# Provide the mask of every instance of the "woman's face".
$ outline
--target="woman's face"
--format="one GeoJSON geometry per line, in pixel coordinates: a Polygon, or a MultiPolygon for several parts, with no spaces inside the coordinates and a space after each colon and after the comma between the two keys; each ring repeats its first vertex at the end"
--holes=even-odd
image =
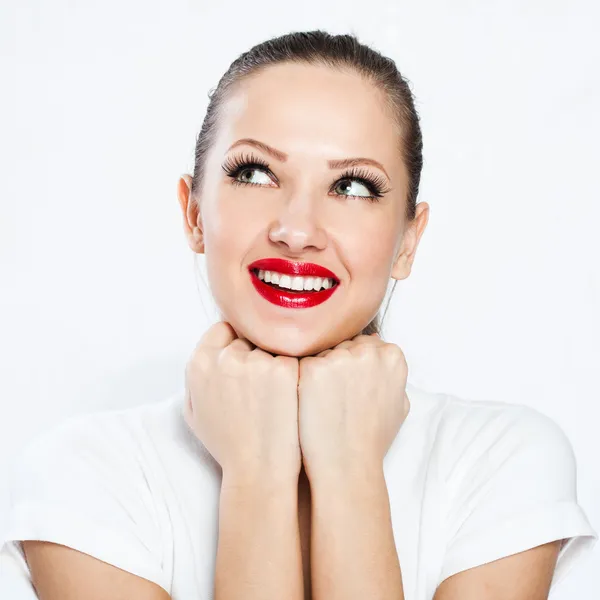
{"type": "Polygon", "coordinates": [[[408,179],[399,151],[399,133],[385,107],[383,94],[356,74],[344,73],[327,67],[292,64],[275,65],[245,81],[230,97],[222,108],[217,139],[207,157],[203,189],[196,191],[199,210],[189,195],[190,176],[180,178],[178,192],[190,245],[194,251],[205,254],[209,284],[223,320],[228,321],[239,335],[272,354],[298,356],[314,355],[360,333],[377,314],[391,277],[402,280],[409,275],[417,245],[427,222],[428,206],[421,202],[417,207],[417,217],[410,225],[404,217],[408,179]],[[269,286],[257,279],[249,266],[257,260],[273,258],[291,262],[265,268],[282,275],[288,270],[292,283],[305,266],[318,265],[335,275],[335,286],[328,291],[296,293],[269,286]],[[242,167],[228,176],[223,167],[230,169],[247,159],[265,166],[242,167]],[[348,170],[375,182],[375,186],[343,175],[348,170]],[[351,165],[335,164],[350,158],[362,159],[351,165]],[[375,191],[384,192],[375,202],[368,198],[375,191]]]}

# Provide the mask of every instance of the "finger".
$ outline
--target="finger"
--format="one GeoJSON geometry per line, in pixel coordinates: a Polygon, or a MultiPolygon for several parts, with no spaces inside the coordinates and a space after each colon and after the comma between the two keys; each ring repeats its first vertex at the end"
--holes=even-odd
{"type": "Polygon", "coordinates": [[[233,350],[237,351],[250,352],[252,351],[257,347],[245,338],[235,338],[228,346],[233,350]]]}
{"type": "Polygon", "coordinates": [[[324,357],[332,351],[332,349],[327,349],[322,351],[316,355],[314,356],[319,357],[324,357]]]}
{"type": "Polygon", "coordinates": [[[334,348],[349,348],[357,345],[364,344],[370,344],[376,346],[382,345],[385,343],[380,338],[373,335],[358,335],[351,339],[340,343],[334,348]]]}
{"type": "Polygon", "coordinates": [[[344,341],[337,345],[333,348],[327,349],[314,356],[319,357],[324,357],[328,355],[333,349],[346,348],[350,348],[358,344],[370,343],[370,344],[378,346],[379,345],[383,345],[383,342],[378,338],[373,337],[368,335],[359,335],[352,339],[344,341]]]}
{"type": "Polygon", "coordinates": [[[284,355],[278,355],[271,352],[265,350],[256,345],[252,344],[252,353],[255,355],[261,355],[273,357],[287,358],[291,358],[284,355]]]}
{"type": "Polygon", "coordinates": [[[233,342],[237,338],[237,334],[231,325],[225,321],[219,321],[209,328],[200,339],[200,345],[215,348],[224,348],[233,342]]]}

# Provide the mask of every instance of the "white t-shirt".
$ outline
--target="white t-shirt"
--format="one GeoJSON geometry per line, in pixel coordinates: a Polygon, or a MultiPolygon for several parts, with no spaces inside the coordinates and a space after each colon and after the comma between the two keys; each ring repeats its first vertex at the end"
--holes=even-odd
{"type": "MultiPolygon", "coordinates": [[[[5,568],[4,582],[13,581],[11,600],[32,600],[36,597],[19,540],[35,539],[55,542],[78,550],[158,584],[176,600],[212,600],[218,536],[219,495],[222,472],[218,464],[189,428],[182,415],[184,394],[182,390],[164,401],[126,409],[98,412],[69,419],[31,442],[14,463],[10,484],[11,500],[7,529],[0,538],[0,560],[5,568]]],[[[406,389],[412,407],[384,460],[384,472],[390,500],[392,525],[407,600],[431,600],[439,583],[453,574],[560,538],[569,540],[561,549],[553,581],[553,589],[578,560],[590,553],[598,538],[576,498],[576,462],[570,442],[556,422],[533,408],[500,402],[470,401],[446,394],[429,392],[408,383],[406,389]]]]}

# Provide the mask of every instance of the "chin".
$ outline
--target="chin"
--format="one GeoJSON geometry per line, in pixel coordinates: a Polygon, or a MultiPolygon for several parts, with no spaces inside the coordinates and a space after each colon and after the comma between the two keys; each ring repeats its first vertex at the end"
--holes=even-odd
{"type": "Polygon", "coordinates": [[[254,330],[254,328],[239,328],[231,323],[238,336],[246,339],[259,348],[274,355],[288,356],[299,358],[306,356],[313,356],[324,350],[334,346],[344,340],[333,341],[331,335],[318,337],[305,331],[301,331],[296,327],[281,327],[268,331],[254,330]]]}
{"type": "Polygon", "coordinates": [[[308,356],[313,356],[328,348],[330,346],[310,344],[312,345],[302,344],[292,347],[289,343],[277,344],[269,344],[265,342],[259,344],[254,344],[264,350],[274,355],[295,357],[296,358],[300,358],[308,356]]]}

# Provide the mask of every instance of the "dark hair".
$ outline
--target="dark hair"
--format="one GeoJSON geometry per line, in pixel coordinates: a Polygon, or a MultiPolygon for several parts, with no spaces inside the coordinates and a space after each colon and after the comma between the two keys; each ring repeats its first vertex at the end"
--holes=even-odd
{"type": "MultiPolygon", "coordinates": [[[[202,186],[207,155],[215,139],[218,126],[220,109],[232,88],[246,78],[257,74],[272,65],[284,63],[304,63],[314,65],[325,65],[337,69],[357,72],[385,93],[386,105],[399,128],[399,150],[408,174],[408,189],[405,216],[410,222],[415,218],[416,204],[423,161],[422,156],[422,137],[419,120],[408,81],[400,74],[394,61],[360,42],[351,34],[333,35],[321,30],[303,32],[292,32],[266,41],[256,45],[233,61],[226,73],[222,76],[216,88],[209,93],[210,102],[195,146],[195,162],[191,190],[193,199],[202,186]]],[[[362,334],[380,333],[379,313],[363,330],[362,334]]]]}

